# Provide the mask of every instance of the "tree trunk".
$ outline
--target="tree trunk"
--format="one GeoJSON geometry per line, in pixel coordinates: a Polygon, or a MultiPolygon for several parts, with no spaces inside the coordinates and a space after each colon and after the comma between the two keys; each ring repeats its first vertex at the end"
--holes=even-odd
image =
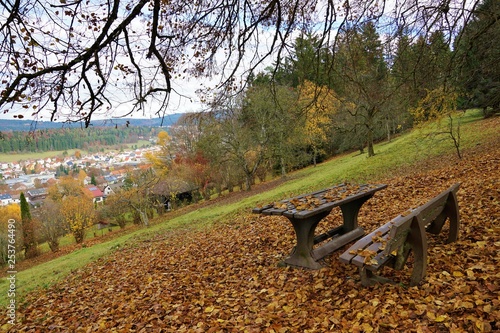
{"type": "Polygon", "coordinates": [[[286,176],[286,171],[285,162],[283,157],[280,157],[281,170],[281,174],[282,178],[285,178],[286,176]]]}
{"type": "Polygon", "coordinates": [[[148,217],[146,213],[142,211],[139,211],[140,217],[141,217],[141,221],[143,222],[146,227],[150,226],[149,225],[149,221],[148,217]]]}
{"type": "Polygon", "coordinates": [[[374,150],[373,133],[373,116],[375,113],[375,109],[373,108],[369,113],[368,117],[367,130],[368,128],[367,135],[367,141],[368,157],[372,157],[375,156],[374,150]]]}
{"type": "Polygon", "coordinates": [[[387,137],[387,141],[389,141],[390,143],[391,139],[391,134],[389,122],[389,120],[388,118],[386,123],[387,137]]]}

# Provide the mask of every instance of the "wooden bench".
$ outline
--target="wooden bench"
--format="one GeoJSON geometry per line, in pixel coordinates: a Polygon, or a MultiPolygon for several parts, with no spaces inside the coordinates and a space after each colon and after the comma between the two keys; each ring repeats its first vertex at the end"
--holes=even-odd
{"type": "Polygon", "coordinates": [[[387,266],[397,270],[403,269],[411,251],[414,259],[410,285],[418,285],[425,276],[427,263],[427,237],[426,232],[436,234],[440,233],[446,220],[449,219],[449,231],[447,243],[456,241],[458,237],[459,225],[459,216],[457,194],[460,184],[455,184],[435,197],[425,204],[398,216],[389,222],[359,240],[340,256],[341,262],[358,266],[361,277],[361,281],[364,286],[387,282],[394,283],[390,280],[374,274],[384,266],[387,266]]]}

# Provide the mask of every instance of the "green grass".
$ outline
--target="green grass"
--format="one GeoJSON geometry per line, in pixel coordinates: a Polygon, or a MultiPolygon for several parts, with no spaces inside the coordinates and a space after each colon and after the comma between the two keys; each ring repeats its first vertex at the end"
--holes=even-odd
{"type": "Polygon", "coordinates": [[[131,149],[136,146],[139,148],[143,147],[144,146],[150,146],[151,144],[152,143],[147,140],[139,140],[135,143],[127,144],[127,146],[131,149]]]}
{"type": "MultiPolygon", "coordinates": [[[[95,225],[90,228],[86,230],[85,240],[94,238],[96,236],[101,237],[109,233],[109,228],[105,228],[100,230],[99,231],[96,225],[95,225]]],[[[73,234],[68,234],[59,238],[59,244],[60,248],[65,246],[72,245],[76,243],[73,234]]],[[[40,253],[45,253],[51,251],[49,246],[46,242],[38,245],[38,249],[39,247],[40,253]]],[[[110,227],[112,231],[116,231],[121,228],[118,226],[110,227]]]]}
{"type": "MultiPolygon", "coordinates": [[[[172,218],[167,214],[163,221],[154,225],[94,246],[80,250],[39,265],[17,274],[17,292],[20,297],[30,290],[46,287],[68,275],[71,271],[99,258],[110,254],[117,248],[128,245],[139,239],[147,238],[179,228],[191,228],[198,229],[207,228],[221,222],[226,222],[249,213],[251,208],[260,203],[267,203],[330,186],[343,181],[363,182],[385,178],[392,172],[433,156],[446,155],[454,155],[455,151],[449,138],[430,138],[429,133],[435,131],[435,125],[426,125],[389,141],[375,145],[376,156],[369,158],[356,152],[343,155],[314,167],[305,168],[290,175],[288,180],[275,188],[260,194],[248,197],[229,205],[212,205],[172,218]]],[[[480,111],[469,111],[462,119],[462,146],[465,150],[489,139],[498,137],[497,129],[482,127],[480,111]]],[[[6,295],[8,287],[6,279],[1,279],[0,284],[0,295],[6,295]]],[[[7,301],[6,297],[0,297],[0,305],[4,306],[7,301]]]]}
{"type": "MultiPolygon", "coordinates": [[[[0,162],[10,163],[25,160],[44,159],[50,157],[50,158],[59,156],[63,156],[63,150],[59,151],[38,152],[30,153],[0,153],[0,162]]],[[[70,149],[66,150],[69,156],[74,155],[77,150],[78,150],[84,154],[86,152],[80,149],[70,149]]]]}

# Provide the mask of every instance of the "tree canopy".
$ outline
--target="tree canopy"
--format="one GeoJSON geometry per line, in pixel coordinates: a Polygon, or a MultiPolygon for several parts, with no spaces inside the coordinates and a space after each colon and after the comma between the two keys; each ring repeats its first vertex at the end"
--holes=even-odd
{"type": "Polygon", "coordinates": [[[316,52],[337,42],[338,32],[371,22],[384,32],[384,38],[393,39],[402,31],[411,31],[410,36],[427,35],[440,30],[450,44],[471,19],[473,9],[478,6],[479,0],[416,0],[407,2],[367,1],[273,0],[267,2],[257,1],[200,0],[195,2],[154,0],[126,1],[60,1],[56,4],[47,0],[28,2],[17,1],[0,1],[1,24],[0,61],[0,111],[22,119],[27,113],[37,119],[47,116],[52,120],[84,121],[89,126],[91,118],[97,115],[123,115],[145,112],[150,108],[160,117],[173,94],[183,95],[183,91],[176,91],[173,82],[189,78],[217,78],[215,87],[231,92],[240,89],[247,75],[272,62],[279,64],[287,56],[298,33],[313,32],[316,36],[316,52]]]}

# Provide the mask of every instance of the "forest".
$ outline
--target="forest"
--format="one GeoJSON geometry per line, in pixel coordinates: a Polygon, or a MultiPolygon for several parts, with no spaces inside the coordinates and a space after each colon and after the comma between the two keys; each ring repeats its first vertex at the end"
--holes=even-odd
{"type": "Polygon", "coordinates": [[[149,139],[151,137],[155,137],[159,130],[158,128],[146,127],[122,127],[94,127],[85,129],[77,128],[44,129],[30,132],[22,131],[2,131],[2,137],[0,140],[0,153],[46,152],[47,151],[59,151],[73,149],[83,149],[89,151],[94,151],[105,146],[110,146],[135,143],[141,138],[149,139]]]}

